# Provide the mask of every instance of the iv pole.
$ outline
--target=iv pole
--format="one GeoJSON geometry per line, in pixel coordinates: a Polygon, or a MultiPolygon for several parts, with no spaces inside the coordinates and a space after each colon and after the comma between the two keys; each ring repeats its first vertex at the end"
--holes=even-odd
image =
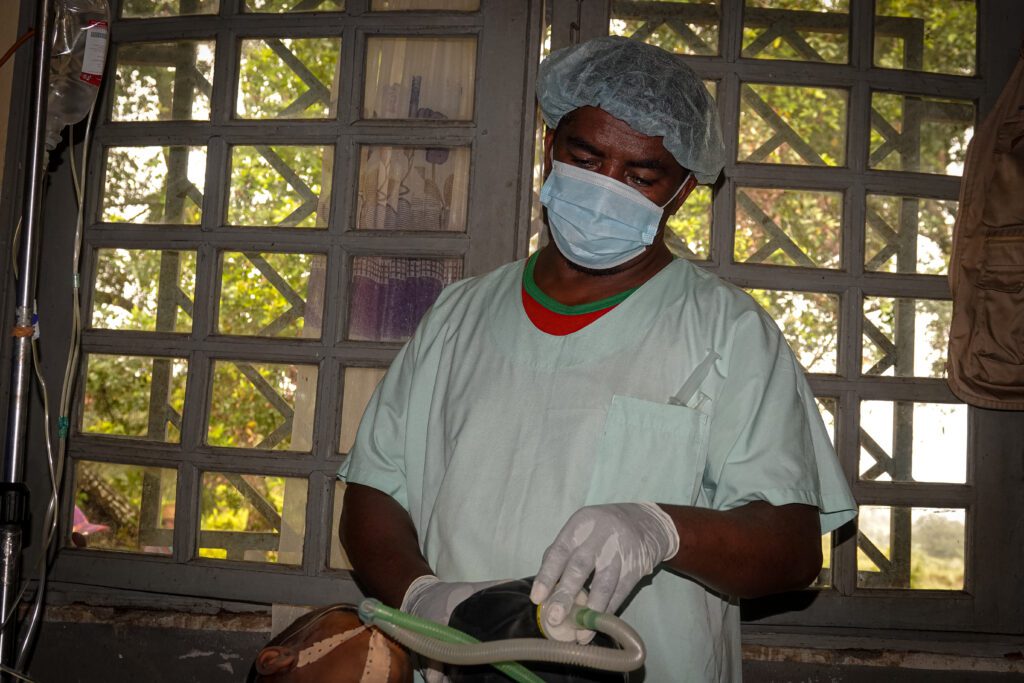
{"type": "MultiPolygon", "coordinates": [[[[36,23],[34,59],[32,69],[32,101],[29,142],[24,173],[26,183],[22,214],[22,234],[19,258],[19,276],[16,287],[16,307],[13,333],[12,374],[7,444],[0,481],[0,612],[6,620],[0,633],[0,661],[6,667],[12,667],[17,623],[16,604],[23,539],[29,524],[29,505],[28,490],[23,481],[31,379],[33,320],[41,223],[42,189],[46,164],[45,138],[52,25],[52,0],[38,0],[36,23]]],[[[6,673],[0,680],[10,680],[6,673]]]]}

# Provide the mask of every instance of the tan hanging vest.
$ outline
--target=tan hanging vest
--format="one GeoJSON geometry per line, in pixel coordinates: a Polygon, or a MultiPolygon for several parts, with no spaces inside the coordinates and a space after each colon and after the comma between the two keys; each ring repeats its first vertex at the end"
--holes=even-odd
{"type": "Polygon", "coordinates": [[[981,125],[969,146],[954,231],[953,250],[949,273],[953,302],[948,361],[948,385],[961,400],[978,407],[1024,411],[1024,46],[1020,59],[992,112],[981,125]]]}

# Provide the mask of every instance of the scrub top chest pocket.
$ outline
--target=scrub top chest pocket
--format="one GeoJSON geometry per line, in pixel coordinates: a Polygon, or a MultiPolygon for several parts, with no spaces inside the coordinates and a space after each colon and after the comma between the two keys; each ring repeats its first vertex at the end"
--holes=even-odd
{"type": "Polygon", "coordinates": [[[614,394],[606,418],[603,432],[599,440],[586,502],[590,505],[612,502],[647,501],[669,504],[692,505],[696,502],[698,490],[707,456],[709,416],[686,406],[660,403],[614,394]]]}

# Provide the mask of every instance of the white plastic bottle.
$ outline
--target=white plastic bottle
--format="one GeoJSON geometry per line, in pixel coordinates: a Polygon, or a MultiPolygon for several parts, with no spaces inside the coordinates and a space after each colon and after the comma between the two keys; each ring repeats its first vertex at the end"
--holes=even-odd
{"type": "Polygon", "coordinates": [[[87,116],[97,96],[102,79],[107,50],[110,17],[107,0],[57,0],[54,21],[54,37],[52,49],[47,111],[46,150],[53,150],[60,141],[63,127],[77,123],[87,116]]]}

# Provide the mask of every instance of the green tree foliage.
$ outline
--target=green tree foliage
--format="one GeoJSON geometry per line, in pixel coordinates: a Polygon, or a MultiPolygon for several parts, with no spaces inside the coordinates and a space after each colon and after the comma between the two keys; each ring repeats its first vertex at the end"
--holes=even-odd
{"type": "Polygon", "coordinates": [[[192,327],[191,304],[194,295],[196,272],[196,253],[191,251],[118,249],[101,249],[97,251],[91,321],[93,327],[120,330],[190,332],[192,327]],[[161,287],[168,289],[177,288],[178,292],[161,292],[161,287]]]}
{"type": "Polygon", "coordinates": [[[170,42],[148,42],[123,45],[117,49],[114,79],[114,94],[111,119],[117,121],[159,121],[181,119],[208,120],[210,116],[210,103],[209,98],[213,76],[215,48],[213,41],[183,41],[170,42]]]}
{"type": "Polygon", "coordinates": [[[914,521],[911,532],[911,563],[910,588],[940,590],[964,590],[964,551],[965,527],[962,521],[936,514],[921,515],[914,521]]]}
{"type": "Polygon", "coordinates": [[[876,29],[874,63],[887,68],[914,68],[920,70],[968,76],[975,74],[977,23],[977,10],[975,0],[875,0],[876,16],[890,18],[885,30],[876,29]],[[890,21],[898,17],[901,21],[890,21]]]}
{"type": "MultiPolygon", "coordinates": [[[[166,224],[168,233],[201,223],[205,179],[210,172],[226,174],[229,195],[207,204],[223,207],[223,215],[205,219],[216,226],[327,227],[335,148],[269,139],[229,147],[229,169],[207,169],[205,148],[162,145],[107,148],[100,219],[124,224],[166,224]]],[[[260,253],[275,275],[261,271],[249,254],[237,250],[217,255],[219,282],[208,290],[218,301],[215,330],[193,331],[190,310],[199,266],[194,251],[103,249],[98,255],[90,324],[104,329],[310,338],[320,334],[321,302],[325,279],[323,255],[260,253]],[[305,302],[302,312],[284,288],[305,302]],[[175,312],[161,319],[162,302],[175,312]]],[[[189,394],[210,407],[199,429],[211,447],[308,450],[309,438],[294,425],[311,420],[317,368],[227,359],[216,360],[209,388],[189,394]]],[[[846,164],[848,93],[837,88],[745,83],[737,148],[739,162],[839,166],[846,164]],[[779,120],[795,135],[774,149],[757,151],[780,131],[779,120]]],[[[345,102],[338,99],[341,46],[338,37],[281,38],[242,38],[233,116],[246,119],[332,118],[345,102]]],[[[120,46],[111,117],[116,121],[208,120],[215,54],[210,39],[120,46]]],[[[168,405],[181,414],[185,396],[186,359],[155,363],[150,357],[89,356],[81,415],[83,432],[177,442],[178,428],[153,416],[154,407],[168,405]]],[[[879,119],[915,140],[910,155],[893,151],[872,162],[874,169],[958,173],[971,130],[961,103],[876,92],[871,102],[879,119]]],[[[837,192],[740,188],[796,245],[811,265],[776,250],[755,260],[773,267],[843,268],[839,220],[846,213],[837,192]]],[[[973,3],[960,0],[877,0],[878,11],[886,16],[922,19],[899,25],[924,27],[921,69],[946,73],[973,73],[975,22],[973,3]]],[[[807,368],[834,373],[839,302],[826,294],[759,291],[752,294],[776,318],[807,368]]],[[[254,510],[253,493],[281,514],[284,508],[282,479],[253,475],[244,491],[224,473],[206,472],[201,489],[201,527],[208,530],[275,532],[268,520],[254,510]]],[[[878,264],[878,271],[943,273],[948,259],[952,203],[880,196],[868,207],[897,232],[909,224],[938,256],[911,264],[895,257],[878,264]]],[[[715,3],[666,2],[663,21],[646,29],[646,39],[678,53],[718,54],[719,28],[715,3]],[[679,13],[697,6],[699,17],[688,20],[679,13]]],[[[670,224],[675,252],[703,258],[710,257],[711,191],[700,188],[670,224]]],[[[217,0],[123,0],[123,17],[217,12],[217,0]]],[[[850,53],[844,33],[803,25],[796,34],[825,63],[844,63],[850,53]]],[[[734,254],[741,261],[753,258],[769,237],[761,216],[738,206],[734,254]]],[[[849,0],[749,0],[748,7],[814,12],[830,21],[848,12],[849,0]]],[[[760,29],[748,25],[743,38],[746,58],[797,60],[810,58],[782,36],[749,53],[760,29]]],[[[131,503],[141,505],[143,474],[139,471],[102,470],[101,476],[131,503]]],[[[885,68],[906,68],[905,39],[877,41],[876,61],[885,68]]],[[[286,11],[295,5],[289,0],[245,0],[246,9],[259,12],[286,11]]],[[[929,319],[931,343],[938,347],[949,316],[937,307],[929,319]]],[[[630,36],[647,22],[626,14],[613,20],[612,31],[630,36]]],[[[885,230],[868,228],[868,258],[886,248],[885,230]]],[[[82,489],[76,499],[99,515],[103,506],[82,489]]],[[[882,149],[889,139],[876,129],[869,144],[872,152],[882,149]]],[[[880,303],[879,319],[892,327],[895,313],[880,303]]],[[[319,9],[337,9],[342,0],[327,0],[319,9]]],[[[207,548],[203,554],[218,555],[225,549],[207,548]]],[[[338,186],[352,193],[351,179],[338,186]]],[[[174,497],[161,489],[162,504],[174,497]]],[[[615,3],[625,13],[630,3],[615,3]]]]}
{"type": "Polygon", "coordinates": [[[168,554],[171,549],[165,546],[143,546],[140,541],[140,528],[145,526],[151,529],[172,529],[177,473],[173,469],[81,461],[77,465],[75,474],[76,484],[75,504],[92,524],[103,524],[108,529],[74,529],[80,533],[86,533],[88,537],[87,545],[91,548],[100,549],[138,551],[168,554]],[[148,511],[153,519],[143,520],[143,489],[155,496],[148,511]]]}
{"type": "MultiPolygon", "coordinates": [[[[335,85],[339,64],[341,41],[337,38],[268,38],[242,40],[236,113],[240,118],[255,119],[288,118],[326,118],[333,115],[336,106],[335,85]],[[288,67],[285,58],[298,60],[302,65],[298,72],[288,67]]],[[[254,4],[258,3],[268,6],[282,6],[285,0],[248,0],[254,4]]]]}
{"type": "Polygon", "coordinates": [[[764,24],[754,24],[751,10],[756,8],[797,12],[829,13],[840,16],[849,13],[849,0],[747,0],[748,15],[743,34],[744,56],[769,59],[801,60],[807,58],[800,46],[801,42],[818,55],[818,60],[833,63],[846,63],[848,59],[848,39],[842,27],[834,22],[825,23],[813,28],[796,28],[793,41],[778,37],[759,50],[753,49],[764,32],[764,24]]]}
{"type": "Polygon", "coordinates": [[[272,147],[235,146],[232,150],[231,184],[227,220],[230,225],[252,226],[327,227],[327,210],[319,211],[319,207],[329,205],[330,173],[324,170],[330,168],[330,157],[334,148],[322,146],[290,146],[276,145],[272,147]],[[279,169],[283,166],[289,169],[286,176],[279,169]]]}
{"type": "MultiPolygon", "coordinates": [[[[252,497],[256,496],[279,514],[283,511],[285,482],[284,477],[251,475],[229,476],[222,473],[209,472],[203,476],[200,498],[201,531],[220,531],[262,533],[280,533],[279,525],[268,519],[253,504],[252,497]]],[[[223,559],[254,559],[253,554],[266,561],[277,561],[276,551],[246,552],[244,542],[228,547],[200,547],[199,556],[223,559]]]]}
{"type": "Polygon", "coordinates": [[[147,18],[195,14],[208,14],[217,13],[219,6],[218,0],[123,0],[121,16],[127,18],[143,17],[147,18]]]}
{"type": "Polygon", "coordinates": [[[87,358],[87,368],[82,409],[82,432],[134,437],[158,441],[177,442],[180,436],[176,427],[168,421],[153,418],[156,411],[168,408],[180,415],[184,405],[188,361],[181,359],[91,354],[87,358]],[[154,374],[166,377],[160,385],[154,385],[154,374]]]}
{"type": "Polygon", "coordinates": [[[303,424],[308,427],[315,395],[316,379],[316,366],[299,366],[249,362],[217,361],[214,366],[212,395],[207,441],[212,446],[289,450],[308,450],[308,429],[302,429],[303,424]],[[291,419],[293,413],[297,413],[304,419],[296,420],[291,419]],[[269,391],[276,397],[273,401],[266,395],[269,391]]]}

